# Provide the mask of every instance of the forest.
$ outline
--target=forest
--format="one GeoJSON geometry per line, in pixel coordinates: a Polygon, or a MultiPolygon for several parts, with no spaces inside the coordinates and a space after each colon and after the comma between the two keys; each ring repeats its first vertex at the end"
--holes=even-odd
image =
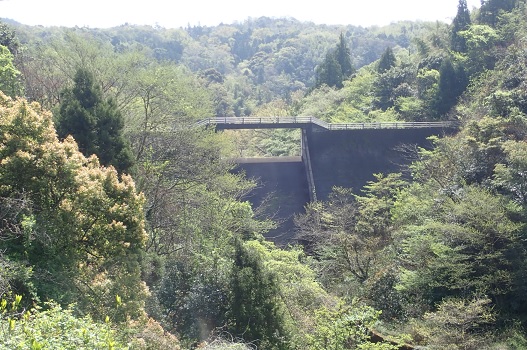
{"type": "Polygon", "coordinates": [[[392,350],[399,349],[527,349],[527,4],[525,0],[482,0],[480,8],[468,10],[466,0],[460,0],[452,22],[397,22],[381,27],[315,25],[290,18],[249,18],[243,22],[207,27],[168,28],[125,24],[110,29],[28,26],[4,17],[0,22],[0,349],[210,349],[332,349],[392,350]],[[379,173],[362,189],[335,187],[327,200],[310,202],[295,218],[294,241],[279,247],[263,237],[280,224],[245,199],[259,182],[233,171],[235,157],[286,156],[299,154],[299,130],[232,130],[221,132],[192,126],[203,117],[312,116],[332,123],[386,121],[455,121],[460,129],[451,136],[430,138],[433,148],[404,147],[410,165],[396,173],[379,173]]]}

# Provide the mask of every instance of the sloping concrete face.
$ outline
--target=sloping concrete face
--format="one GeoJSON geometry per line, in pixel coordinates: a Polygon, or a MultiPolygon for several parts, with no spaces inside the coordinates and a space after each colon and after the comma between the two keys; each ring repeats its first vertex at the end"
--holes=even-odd
{"type": "Polygon", "coordinates": [[[330,131],[314,131],[308,132],[308,138],[314,181],[318,199],[323,200],[327,199],[333,186],[352,188],[357,194],[367,182],[374,180],[373,174],[380,173],[387,174],[393,172],[401,172],[410,162],[408,158],[400,148],[407,146],[429,148],[433,146],[427,138],[433,135],[442,136],[449,131],[438,128],[422,128],[420,129],[374,129],[330,131]]]}
{"type": "MultiPolygon", "coordinates": [[[[430,128],[402,129],[325,130],[319,128],[306,129],[307,139],[317,200],[326,200],[334,186],[352,188],[358,195],[366,182],[374,180],[373,174],[380,173],[402,172],[409,165],[410,159],[400,150],[403,146],[431,148],[433,144],[427,139],[434,135],[441,137],[445,135],[455,133],[454,129],[430,128]]],[[[305,165],[298,159],[265,158],[240,161],[237,170],[244,170],[248,177],[258,179],[260,186],[247,198],[256,208],[263,203],[266,196],[271,196],[263,213],[274,217],[281,222],[279,228],[269,233],[266,238],[282,246],[294,239],[294,224],[292,219],[294,215],[303,213],[305,205],[309,202],[309,191],[305,165]]]]}
{"type": "Polygon", "coordinates": [[[272,218],[278,223],[278,228],[267,233],[266,238],[281,246],[285,246],[294,239],[294,225],[293,218],[295,214],[304,213],[304,207],[309,201],[308,187],[304,165],[299,157],[276,157],[272,158],[240,159],[236,171],[244,171],[247,178],[255,179],[260,185],[244,199],[250,201],[257,214],[272,218]]]}

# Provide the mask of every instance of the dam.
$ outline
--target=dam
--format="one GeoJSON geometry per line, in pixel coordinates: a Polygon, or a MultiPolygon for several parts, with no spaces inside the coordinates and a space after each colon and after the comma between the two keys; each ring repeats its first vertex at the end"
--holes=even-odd
{"type": "Polygon", "coordinates": [[[267,234],[266,238],[280,245],[287,245],[294,237],[294,224],[292,219],[294,215],[303,213],[304,206],[311,201],[326,200],[334,186],[352,188],[358,195],[363,186],[374,179],[373,174],[380,173],[400,172],[411,162],[402,150],[406,147],[432,148],[429,137],[453,134],[457,129],[457,124],[450,122],[415,122],[330,124],[313,117],[252,117],[244,118],[234,117],[232,118],[213,118],[200,121],[196,125],[213,127],[218,131],[232,129],[301,128],[301,155],[296,157],[241,158],[236,160],[238,171],[244,171],[247,177],[256,179],[259,185],[247,198],[255,208],[261,207],[265,214],[278,222],[279,227],[267,234]]]}

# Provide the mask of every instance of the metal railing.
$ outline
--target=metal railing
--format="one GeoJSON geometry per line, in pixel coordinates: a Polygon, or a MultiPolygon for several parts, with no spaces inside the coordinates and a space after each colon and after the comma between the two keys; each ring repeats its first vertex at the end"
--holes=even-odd
{"type": "Polygon", "coordinates": [[[245,125],[250,126],[264,125],[268,128],[275,124],[277,128],[286,125],[300,128],[313,124],[328,130],[349,130],[372,129],[403,129],[426,128],[445,128],[457,126],[455,122],[444,121],[438,122],[377,122],[355,123],[328,123],[314,117],[304,116],[298,116],[296,117],[234,117],[212,118],[204,119],[199,121],[194,124],[195,127],[210,125],[220,125],[226,127],[230,125],[235,126],[245,125]]]}

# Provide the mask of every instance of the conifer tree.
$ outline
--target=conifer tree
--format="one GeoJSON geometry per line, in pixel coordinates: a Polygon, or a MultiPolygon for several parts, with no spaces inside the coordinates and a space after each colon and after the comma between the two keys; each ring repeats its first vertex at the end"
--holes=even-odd
{"type": "Polygon", "coordinates": [[[343,34],[341,32],[335,54],[337,62],[338,62],[341,68],[342,74],[343,79],[347,79],[354,73],[354,69],[352,64],[350,50],[347,44],[343,34]]]}
{"type": "Polygon", "coordinates": [[[379,60],[377,68],[378,73],[382,73],[381,74],[385,72],[396,65],[396,58],[391,47],[387,47],[385,51],[379,60]]]}
{"type": "Polygon", "coordinates": [[[235,259],[232,277],[232,293],[230,318],[233,335],[240,337],[249,342],[258,343],[258,348],[267,349],[286,349],[284,329],[284,318],[281,314],[278,304],[279,296],[277,282],[271,273],[265,270],[257,254],[244,247],[243,242],[237,239],[235,243],[235,259]]]}
{"type": "Polygon", "coordinates": [[[95,84],[93,75],[88,70],[78,69],[74,79],[74,88],[62,91],[62,101],[57,118],[56,126],[59,137],[63,138],[69,135],[73,136],[77,143],[81,152],[86,156],[96,154],[103,165],[112,165],[120,172],[127,172],[132,165],[132,157],[129,149],[122,134],[124,123],[121,115],[114,101],[110,99],[103,100],[101,89],[95,84]]]}
{"type": "Polygon", "coordinates": [[[470,13],[468,9],[467,2],[466,0],[459,0],[458,8],[456,17],[453,19],[450,39],[451,43],[451,50],[459,52],[466,52],[466,39],[462,36],[459,35],[459,32],[466,30],[471,24],[470,13]]]}
{"type": "Polygon", "coordinates": [[[11,27],[4,23],[0,21],[0,45],[6,46],[13,55],[16,55],[20,44],[15,32],[11,27]]]}
{"type": "Polygon", "coordinates": [[[326,54],[325,61],[317,69],[317,80],[316,85],[317,87],[321,86],[325,84],[331,87],[342,88],[343,77],[342,70],[340,65],[336,59],[334,53],[330,52],[326,54]]]}
{"type": "Polygon", "coordinates": [[[445,58],[442,63],[439,71],[440,75],[439,79],[436,111],[440,116],[448,112],[457,102],[458,97],[462,94],[468,84],[468,77],[463,67],[452,63],[451,59],[445,58]]]}
{"type": "Polygon", "coordinates": [[[316,87],[319,87],[325,84],[331,87],[342,88],[343,86],[343,81],[348,78],[355,72],[351,60],[350,51],[346,42],[343,34],[341,33],[339,41],[335,49],[328,52],[323,63],[317,67],[316,87]]]}

